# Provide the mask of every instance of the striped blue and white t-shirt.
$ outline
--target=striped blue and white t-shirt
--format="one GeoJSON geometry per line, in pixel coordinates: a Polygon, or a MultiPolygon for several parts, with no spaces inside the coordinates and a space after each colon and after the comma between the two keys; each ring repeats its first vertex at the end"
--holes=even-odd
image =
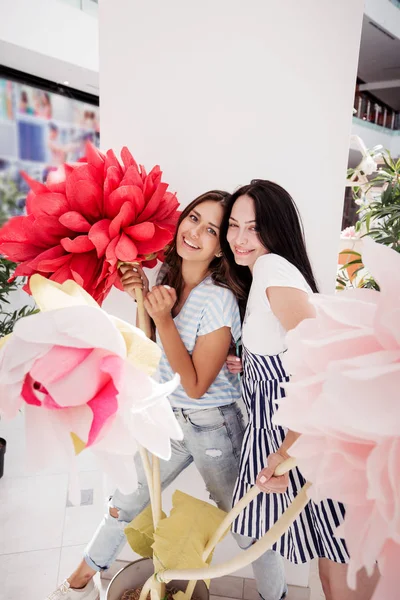
{"type": "MultiPolygon", "coordinates": [[[[233,293],[228,289],[215,285],[211,277],[208,277],[192,290],[178,315],[173,319],[182,340],[189,353],[192,354],[198,337],[212,332],[226,326],[231,329],[232,337],[236,343],[241,337],[241,326],[240,315],[237,301],[233,293]]],[[[196,407],[209,408],[227,405],[240,399],[240,386],[237,375],[230,374],[225,364],[205,394],[201,398],[193,399],[188,396],[181,385],[169,397],[172,407],[189,409],[196,407]]],[[[161,341],[157,332],[157,343],[162,351],[158,374],[159,381],[163,382],[171,379],[174,374],[165,355],[161,341]]]]}

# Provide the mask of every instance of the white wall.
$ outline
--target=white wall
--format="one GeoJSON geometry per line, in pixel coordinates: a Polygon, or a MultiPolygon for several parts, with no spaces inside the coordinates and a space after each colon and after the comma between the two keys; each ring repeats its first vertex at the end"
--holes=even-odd
{"type": "MultiPolygon", "coordinates": [[[[139,2],[134,0],[101,0],[99,16],[102,147],[118,150],[126,143],[140,162],[149,167],[156,163],[161,165],[166,177],[184,205],[204,190],[216,187],[231,190],[255,177],[270,178],[287,187],[298,203],[305,221],[308,245],[319,280],[325,290],[334,290],[338,242],[341,223],[354,90],[364,0],[287,0],[283,2],[260,0],[203,0],[197,3],[180,0],[139,2]]],[[[192,469],[180,479],[179,486],[187,491],[203,489],[198,476],[192,469]]],[[[307,578],[307,567],[289,571],[289,580],[303,586],[307,578]]],[[[237,551],[229,538],[227,548],[218,550],[216,562],[237,551]]],[[[106,304],[114,312],[119,311],[119,298],[115,293],[106,304]]]]}
{"type": "Polygon", "coordinates": [[[138,2],[130,0],[103,0],[100,4],[100,64],[102,147],[118,149],[126,143],[144,165],[160,163],[173,190],[177,190],[181,203],[186,203],[199,193],[216,186],[231,189],[256,177],[272,178],[289,189],[299,205],[306,225],[308,243],[318,277],[324,289],[333,289],[336,264],[336,248],[342,213],[342,205],[363,5],[363,1],[291,0],[281,3],[253,0],[245,6],[240,0],[207,0],[194,4],[182,0],[138,2]]]}
{"type": "Polygon", "coordinates": [[[71,86],[95,94],[98,82],[99,57],[98,40],[98,21],[96,17],[56,0],[0,0],[0,63],[56,82],[70,81],[71,86]]]}

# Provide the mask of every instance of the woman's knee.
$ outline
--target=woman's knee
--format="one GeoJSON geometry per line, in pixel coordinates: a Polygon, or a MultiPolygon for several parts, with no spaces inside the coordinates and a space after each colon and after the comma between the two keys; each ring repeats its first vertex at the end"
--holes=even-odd
{"type": "Polygon", "coordinates": [[[248,549],[250,547],[257,541],[250,537],[246,536],[233,532],[232,533],[232,534],[239,547],[244,550],[248,549]]]}

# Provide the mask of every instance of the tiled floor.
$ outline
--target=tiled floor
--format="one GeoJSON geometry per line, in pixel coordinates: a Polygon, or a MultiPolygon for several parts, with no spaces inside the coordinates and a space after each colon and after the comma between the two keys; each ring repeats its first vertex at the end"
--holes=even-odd
{"type": "MultiPolygon", "coordinates": [[[[12,422],[0,421],[0,436],[7,439],[4,475],[0,482],[0,600],[43,600],[79,564],[84,547],[101,519],[104,509],[104,494],[101,476],[93,459],[87,454],[77,463],[80,474],[80,487],[84,492],[81,506],[71,506],[68,500],[68,474],[65,468],[52,467],[36,475],[25,464],[23,418],[21,414],[12,422]]],[[[212,581],[211,600],[259,600],[253,580],[230,576],[212,581]]],[[[291,586],[287,600],[323,600],[318,587],[318,575],[312,574],[312,590],[291,586]]],[[[102,600],[104,600],[109,581],[95,577],[102,588],[102,600]]],[[[107,576],[112,576],[125,562],[117,562],[107,576]]],[[[123,553],[123,559],[129,559],[130,548],[123,553]]]]}

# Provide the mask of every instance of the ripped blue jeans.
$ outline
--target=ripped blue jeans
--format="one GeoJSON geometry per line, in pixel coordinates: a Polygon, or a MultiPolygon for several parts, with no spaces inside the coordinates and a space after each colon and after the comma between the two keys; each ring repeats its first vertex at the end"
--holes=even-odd
{"type": "MultiPolygon", "coordinates": [[[[175,415],[184,433],[184,438],[182,442],[172,441],[172,455],[169,461],[160,461],[161,483],[163,489],[169,486],[193,461],[203,479],[211,498],[219,508],[228,512],[231,508],[232,495],[237,476],[244,429],[243,417],[237,403],[226,406],[204,409],[174,409],[175,415]]],[[[84,557],[87,564],[93,569],[98,571],[106,569],[113,563],[126,541],[124,529],[149,503],[149,493],[140,457],[136,454],[135,461],[138,478],[138,488],[133,494],[123,495],[117,490],[110,499],[109,508],[118,508],[118,518],[112,517],[108,510],[85,551],[84,557]]]]}

